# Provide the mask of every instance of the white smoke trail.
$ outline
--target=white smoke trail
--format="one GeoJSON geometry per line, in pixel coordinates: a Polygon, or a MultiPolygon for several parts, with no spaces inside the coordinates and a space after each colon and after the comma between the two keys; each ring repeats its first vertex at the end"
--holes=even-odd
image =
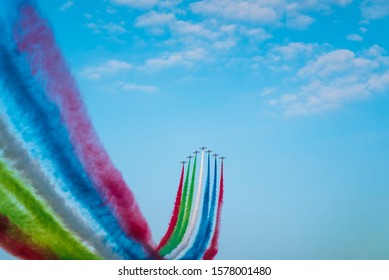
{"type": "Polygon", "coordinates": [[[2,156],[9,161],[12,166],[19,174],[23,178],[30,183],[37,195],[41,197],[67,228],[77,235],[84,241],[93,247],[100,256],[107,259],[119,259],[103,241],[104,237],[97,234],[93,228],[83,221],[83,218],[78,215],[68,204],[65,198],[55,191],[55,186],[40,167],[38,163],[31,157],[19,139],[17,139],[11,131],[5,116],[0,114],[0,148],[2,151],[2,156]]]}
{"type": "Polygon", "coordinates": [[[190,217],[189,225],[186,231],[182,240],[178,245],[171,253],[166,256],[169,259],[174,259],[188,246],[193,234],[196,227],[196,224],[199,214],[200,207],[202,194],[202,188],[204,164],[204,158],[205,152],[203,149],[202,153],[201,158],[199,178],[196,195],[196,198],[190,217]]]}

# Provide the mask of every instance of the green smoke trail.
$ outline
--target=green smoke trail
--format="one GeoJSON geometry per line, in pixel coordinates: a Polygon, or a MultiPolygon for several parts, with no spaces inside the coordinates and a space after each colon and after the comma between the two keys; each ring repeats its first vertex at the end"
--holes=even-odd
{"type": "Polygon", "coordinates": [[[188,194],[189,176],[190,168],[191,164],[190,159],[188,165],[188,166],[186,171],[182,197],[180,203],[179,214],[177,222],[170,239],[169,240],[164,247],[163,246],[159,253],[162,257],[168,254],[176,247],[179,242],[179,240],[177,243],[177,238],[181,228],[183,221],[184,217],[187,198],[188,194]]]}
{"type": "Polygon", "coordinates": [[[81,243],[57,221],[43,203],[37,199],[25,185],[8,169],[4,163],[0,161],[0,212],[6,216],[23,231],[30,234],[32,239],[38,244],[41,244],[49,248],[61,259],[100,259],[100,257],[93,253],[81,243]]]}
{"type": "Polygon", "coordinates": [[[32,241],[30,235],[27,234],[20,230],[20,228],[14,224],[5,216],[0,213],[0,245],[4,250],[17,257],[22,259],[31,260],[55,260],[59,258],[49,249],[41,246],[37,244],[32,241]]]}
{"type": "Polygon", "coordinates": [[[193,167],[192,174],[191,182],[189,190],[188,198],[186,203],[185,210],[182,227],[181,227],[177,237],[177,241],[178,241],[176,245],[181,242],[186,231],[188,226],[189,222],[190,215],[193,203],[195,180],[197,158],[197,154],[196,154],[193,167]]]}

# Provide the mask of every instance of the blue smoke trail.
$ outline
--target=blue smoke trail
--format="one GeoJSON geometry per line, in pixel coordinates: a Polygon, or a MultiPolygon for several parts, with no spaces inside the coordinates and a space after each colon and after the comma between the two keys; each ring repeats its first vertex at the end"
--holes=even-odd
{"type": "Polygon", "coordinates": [[[202,250],[200,251],[199,249],[199,255],[196,256],[196,259],[200,259],[203,255],[204,254],[209,243],[211,239],[214,228],[215,220],[215,210],[217,206],[217,159],[215,156],[214,171],[214,180],[213,184],[212,195],[208,219],[208,223],[207,227],[205,231],[206,234],[202,244],[203,246],[202,250]]]}
{"type": "Polygon", "coordinates": [[[107,241],[112,245],[116,245],[114,249],[116,253],[130,259],[143,259],[149,257],[141,245],[126,237],[117,221],[98,194],[74,153],[73,148],[70,142],[68,133],[61,122],[58,108],[46,99],[43,91],[37,85],[31,76],[29,67],[21,59],[14,47],[7,45],[6,36],[2,35],[0,45],[0,71],[4,86],[8,89],[3,92],[0,99],[6,106],[11,123],[18,131],[22,139],[33,147],[31,152],[44,164],[50,159],[55,178],[61,178],[64,184],[63,191],[69,192],[79,201],[110,237],[107,241]]]}

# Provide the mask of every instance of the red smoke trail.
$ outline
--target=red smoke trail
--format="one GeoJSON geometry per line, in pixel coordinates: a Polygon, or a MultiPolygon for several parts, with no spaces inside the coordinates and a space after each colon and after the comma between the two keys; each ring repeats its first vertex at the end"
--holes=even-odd
{"type": "Polygon", "coordinates": [[[221,213],[223,202],[224,189],[223,174],[223,168],[224,170],[223,164],[224,164],[222,159],[221,168],[220,187],[218,203],[218,209],[217,214],[215,231],[212,239],[210,247],[208,248],[203,257],[203,260],[213,260],[216,255],[218,252],[218,243],[220,231],[221,217],[221,213]]]}
{"type": "Polygon", "coordinates": [[[19,20],[15,35],[19,50],[26,58],[34,74],[39,78],[51,100],[59,106],[63,120],[67,125],[72,143],[80,160],[100,193],[106,197],[109,205],[117,217],[122,228],[127,235],[143,243],[150,249],[151,245],[151,233],[148,225],[140,210],[132,192],[125,183],[121,174],[113,165],[108,155],[102,146],[86,113],[85,107],[76,84],[57,45],[53,34],[46,21],[41,18],[33,6],[27,5],[23,6],[19,14],[19,20]]]}
{"type": "Polygon", "coordinates": [[[183,163],[182,170],[180,180],[179,187],[177,191],[176,198],[174,206],[174,208],[171,219],[169,223],[169,226],[167,231],[162,239],[156,249],[156,251],[159,251],[166,243],[170,238],[172,234],[177,223],[182,195],[183,184],[184,174],[184,165],[183,163]]]}
{"type": "Polygon", "coordinates": [[[56,255],[48,249],[33,243],[33,241],[15,225],[11,223],[7,217],[0,214],[0,246],[13,255],[19,258],[29,260],[49,260],[58,259],[56,255]]]}

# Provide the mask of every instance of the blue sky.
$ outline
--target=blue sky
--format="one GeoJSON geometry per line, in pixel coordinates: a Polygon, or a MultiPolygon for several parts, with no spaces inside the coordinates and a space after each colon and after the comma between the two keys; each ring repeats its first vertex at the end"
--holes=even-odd
{"type": "Polygon", "coordinates": [[[221,233],[219,259],[389,259],[389,86],[389,2],[385,0],[306,0],[300,1],[278,0],[214,0],[192,1],[166,0],[83,0],[37,0],[43,13],[51,22],[59,43],[78,82],[89,112],[103,143],[134,192],[154,234],[154,240],[158,241],[166,229],[172,208],[179,178],[181,160],[196,148],[206,146],[228,157],[225,168],[226,194],[221,233]]]}

